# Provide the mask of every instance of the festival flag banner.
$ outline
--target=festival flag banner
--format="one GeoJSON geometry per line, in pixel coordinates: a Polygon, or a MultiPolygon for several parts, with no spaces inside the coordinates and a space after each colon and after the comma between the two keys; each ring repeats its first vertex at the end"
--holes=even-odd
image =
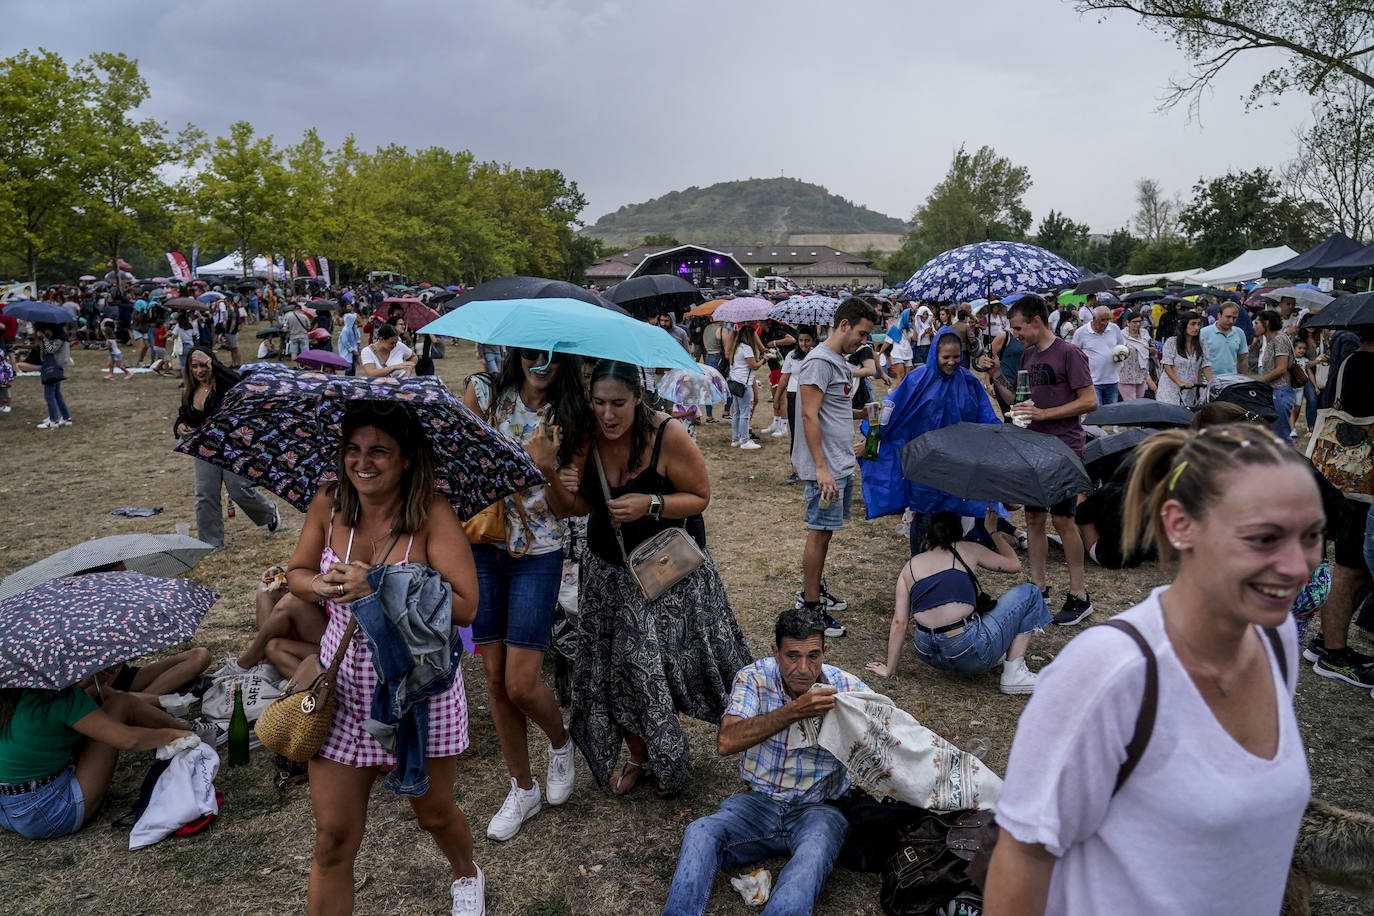
{"type": "Polygon", "coordinates": [[[313,279],[318,277],[316,265],[313,258],[308,257],[304,259],[304,264],[309,275],[313,279]]]}
{"type": "Polygon", "coordinates": [[[331,285],[331,281],[329,264],[325,256],[318,256],[318,263],[321,277],[326,285],[331,285]]]}
{"type": "Polygon", "coordinates": [[[188,279],[194,280],[198,269],[198,242],[193,245],[193,250],[190,265],[190,272],[191,276],[188,279]]]}
{"type": "Polygon", "coordinates": [[[183,282],[190,282],[193,278],[190,267],[184,256],[179,252],[168,252],[166,256],[170,264],[173,276],[177,280],[183,282]]]}

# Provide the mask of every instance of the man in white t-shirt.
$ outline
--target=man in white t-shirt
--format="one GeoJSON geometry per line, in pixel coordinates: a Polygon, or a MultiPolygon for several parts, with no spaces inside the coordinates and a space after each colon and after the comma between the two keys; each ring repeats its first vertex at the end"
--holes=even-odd
{"type": "Polygon", "coordinates": [[[1121,329],[1111,322],[1111,310],[1105,306],[1097,306],[1092,313],[1091,320],[1074,331],[1072,341],[1087,357],[1094,387],[1099,405],[1113,404],[1119,401],[1119,364],[1116,354],[1116,346],[1127,346],[1121,329]]]}

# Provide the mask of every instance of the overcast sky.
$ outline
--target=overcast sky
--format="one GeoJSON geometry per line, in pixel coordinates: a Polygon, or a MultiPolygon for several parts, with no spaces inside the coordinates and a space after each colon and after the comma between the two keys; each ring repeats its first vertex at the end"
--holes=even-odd
{"type": "Polygon", "coordinates": [[[1274,57],[1242,59],[1203,101],[1200,121],[1155,110],[1169,76],[1187,71],[1181,52],[1128,17],[1082,18],[1061,0],[856,0],[825,3],[806,0],[699,0],[689,3],[528,0],[368,0],[7,0],[0,57],[41,46],[73,60],[98,50],[122,51],[137,59],[152,92],[144,111],[176,128],[189,121],[215,136],[241,118],[288,144],[313,124],[330,147],[352,132],[366,148],[388,143],[470,149],[481,159],[561,169],[588,197],[585,219],[686,186],[782,174],[817,183],[856,202],[905,220],[940,179],[958,145],[987,145],[1030,170],[1034,184],[1026,200],[1037,222],[1052,207],[1104,233],[1127,224],[1134,210],[1134,181],[1148,175],[1187,198],[1196,179],[1261,165],[1276,168],[1294,153],[1293,131],[1310,117],[1304,98],[1246,114],[1241,97],[1274,57]]]}

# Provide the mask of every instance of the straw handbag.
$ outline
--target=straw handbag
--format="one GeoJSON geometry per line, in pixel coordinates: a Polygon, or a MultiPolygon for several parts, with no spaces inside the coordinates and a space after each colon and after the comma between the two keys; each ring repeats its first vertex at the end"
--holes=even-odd
{"type": "MultiPolygon", "coordinates": [[[[463,523],[464,530],[470,544],[505,544],[507,540],[507,516],[504,499],[498,499],[463,523]]],[[[520,559],[528,552],[533,532],[518,494],[511,494],[526,535],[524,548],[518,552],[509,551],[514,558],[520,559]]],[[[483,419],[490,428],[496,429],[495,418],[497,399],[493,390],[483,419]]]]}
{"type": "Polygon", "coordinates": [[[331,723],[338,669],[358,625],[356,618],[350,620],[328,669],[322,671],[317,654],[303,660],[284,690],[263,710],[255,725],[255,730],[263,746],[294,761],[304,762],[316,755],[323,744],[331,723]]]}

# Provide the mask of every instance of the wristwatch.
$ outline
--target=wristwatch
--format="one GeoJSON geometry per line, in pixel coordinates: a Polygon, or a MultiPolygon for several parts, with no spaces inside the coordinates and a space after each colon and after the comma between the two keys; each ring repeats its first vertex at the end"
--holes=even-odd
{"type": "Polygon", "coordinates": [[[663,496],[656,494],[650,494],[650,504],[646,513],[647,517],[658,521],[662,516],[664,505],[664,501],[663,496]]]}

